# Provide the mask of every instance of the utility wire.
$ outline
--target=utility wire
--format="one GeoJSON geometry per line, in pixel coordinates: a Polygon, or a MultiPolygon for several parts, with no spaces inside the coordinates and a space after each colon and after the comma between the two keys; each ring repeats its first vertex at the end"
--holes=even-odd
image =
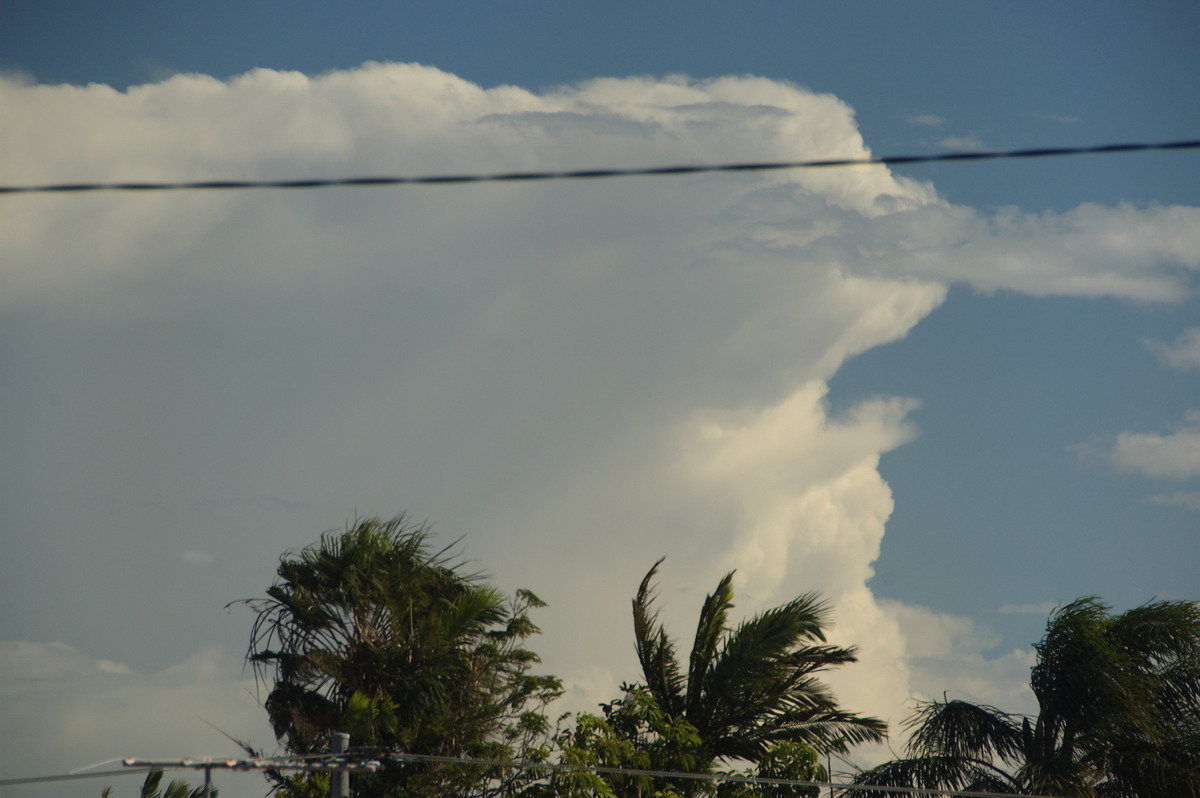
{"type": "Polygon", "coordinates": [[[349,762],[344,754],[327,754],[318,755],[274,757],[243,759],[190,758],[175,760],[142,760],[129,758],[121,760],[125,767],[121,770],[84,772],[20,778],[0,779],[0,787],[18,785],[108,777],[172,769],[250,771],[275,770],[307,772],[375,772],[379,765],[375,761],[349,762]]]}
{"type": "Polygon", "coordinates": [[[632,776],[716,782],[730,782],[747,784],[802,787],[832,787],[840,790],[854,792],[862,791],[888,794],[903,793],[916,796],[953,796],[957,798],[1057,798],[1053,796],[1022,796],[1010,793],[956,790],[937,788],[874,785],[839,782],[800,780],[731,774],[714,774],[665,771],[594,765],[579,765],[501,760],[478,759],[462,757],[412,754],[391,752],[385,754],[375,751],[371,755],[381,760],[389,759],[401,762],[422,762],[522,769],[632,776]]]}
{"type": "Polygon", "coordinates": [[[71,193],[106,191],[176,191],[199,190],[296,189],[310,189],[334,187],[369,187],[407,185],[452,185],[493,182],[535,182],[645,176],[665,177],[711,173],[754,172],[791,169],[879,165],[892,166],[944,162],[955,162],[1125,153],[1129,152],[1200,149],[1200,139],[1173,142],[1109,144],[1100,146],[968,151],[934,154],[881,156],[877,157],[776,162],[760,162],[607,169],[597,169],[412,176],[379,176],[277,180],[213,180],[173,182],[64,183],[40,185],[0,185],[0,194],[71,193]]]}
{"type": "MultiPolygon", "coordinates": [[[[872,785],[841,782],[799,780],[731,774],[706,774],[594,765],[580,765],[508,760],[498,760],[374,751],[367,749],[374,759],[413,763],[425,762],[575,773],[584,772],[598,774],[700,781],[800,787],[829,787],[851,792],[902,793],[917,796],[952,796],[956,798],[1055,798],[1051,796],[1022,796],[1006,793],[915,787],[872,785]]],[[[8,786],[125,775],[141,771],[175,769],[218,769],[248,771],[269,769],[303,771],[375,771],[379,761],[352,763],[346,760],[356,752],[350,754],[259,758],[248,760],[193,759],[164,761],[124,760],[125,770],[68,774],[0,780],[0,786],[8,786]]]]}
{"type": "Polygon", "coordinates": [[[150,768],[128,769],[79,773],[75,773],[33,777],[0,779],[0,787],[29,784],[98,778],[106,778],[116,776],[131,775],[148,770],[150,768]]]}

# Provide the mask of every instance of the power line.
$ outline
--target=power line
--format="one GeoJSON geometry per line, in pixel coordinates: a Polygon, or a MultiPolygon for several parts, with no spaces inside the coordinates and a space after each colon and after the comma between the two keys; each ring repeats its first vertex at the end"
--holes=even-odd
{"type": "Polygon", "coordinates": [[[757,172],[793,169],[881,165],[893,166],[932,163],[1036,158],[1152,151],[1176,151],[1200,148],[1200,139],[1173,142],[1109,144],[1096,146],[964,151],[936,154],[880,156],[876,157],[775,162],[756,162],[628,168],[411,176],[379,176],[274,180],[214,180],[171,182],[64,183],[39,185],[0,185],[0,194],[73,193],[108,191],[146,192],[157,191],[280,189],[310,189],[336,187],[374,187],[408,185],[456,185],[477,183],[536,182],[644,176],[661,177],[716,173],[757,172]]]}
{"type": "Polygon", "coordinates": [[[128,769],[64,774],[33,777],[0,779],[0,787],[18,785],[98,778],[104,778],[116,776],[132,775],[149,769],[128,769]]]}
{"type": "Polygon", "coordinates": [[[0,779],[0,786],[7,786],[130,775],[141,772],[174,769],[248,771],[274,770],[308,772],[376,772],[380,764],[375,761],[350,761],[344,756],[324,754],[313,756],[293,756],[240,759],[222,758],[187,758],[175,760],[142,760],[129,758],[122,760],[125,767],[121,770],[85,772],[9,779],[0,779]]]}
{"type": "Polygon", "coordinates": [[[952,796],[956,798],[1055,798],[1055,796],[1021,796],[1017,794],[935,788],[874,785],[836,782],[788,779],[734,774],[717,774],[664,771],[596,765],[581,765],[520,761],[479,759],[449,756],[411,754],[392,752],[383,754],[374,751],[373,756],[379,759],[389,759],[401,762],[422,762],[522,769],[632,776],[715,782],[728,782],[758,785],[805,787],[830,787],[851,792],[902,793],[917,796],[952,796]]]}
{"type": "Polygon", "coordinates": [[[125,759],[124,764],[128,768],[157,770],[174,769],[250,771],[273,770],[307,772],[375,772],[380,768],[377,761],[350,761],[344,756],[327,754],[314,757],[293,756],[240,759],[187,758],[176,760],[153,760],[125,759]]]}
{"type": "Polygon", "coordinates": [[[152,770],[189,769],[210,771],[214,769],[237,771],[287,770],[309,772],[377,772],[381,760],[415,763],[461,764],[478,766],[622,776],[799,787],[828,787],[851,792],[902,793],[917,796],[952,796],[956,798],[1054,798],[1054,796],[1020,796],[1016,794],[936,788],[873,785],[825,781],[802,780],[731,774],[707,774],[595,765],[579,765],[509,760],[497,760],[373,751],[371,761],[351,762],[351,754],[234,759],[196,758],[157,761],[124,759],[125,770],[68,774],[0,780],[0,786],[8,786],[125,775],[152,770]]]}

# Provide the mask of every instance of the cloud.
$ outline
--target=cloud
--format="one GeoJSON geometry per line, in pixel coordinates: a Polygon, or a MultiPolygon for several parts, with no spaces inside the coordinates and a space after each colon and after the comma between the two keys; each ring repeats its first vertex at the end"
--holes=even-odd
{"type": "Polygon", "coordinates": [[[1030,113],[1026,115],[1032,118],[1058,123],[1056,124],[1069,125],[1081,123],[1082,118],[1077,116],[1051,113],[1030,113]]]}
{"type": "Polygon", "coordinates": [[[960,136],[958,137],[947,137],[940,139],[936,142],[938,146],[944,149],[955,150],[980,150],[984,149],[984,144],[982,140],[977,137],[971,136],[960,136]]]}
{"type": "Polygon", "coordinates": [[[1185,415],[1185,421],[1174,431],[1166,434],[1134,432],[1121,432],[1109,445],[1093,444],[1080,448],[1085,457],[1099,457],[1117,470],[1142,474],[1150,477],[1181,480],[1200,476],[1200,412],[1193,411],[1185,415]]]}
{"type": "Polygon", "coordinates": [[[191,550],[183,552],[182,557],[184,562],[190,565],[201,567],[210,566],[215,562],[215,558],[211,553],[200,551],[191,550]]]}
{"type": "Polygon", "coordinates": [[[943,125],[946,120],[939,116],[932,114],[918,114],[911,115],[905,119],[910,124],[931,127],[939,127],[943,125]]]}
{"type": "Polygon", "coordinates": [[[1155,206],[1140,208],[1125,204],[1114,207],[1086,204],[1064,213],[1027,213],[1008,207],[986,214],[969,208],[933,204],[880,217],[856,231],[852,245],[849,240],[818,242],[813,247],[831,246],[839,260],[857,273],[897,276],[903,274],[927,279],[965,283],[982,291],[1011,290],[1036,296],[1112,296],[1145,301],[1181,301],[1190,296],[1193,273],[1200,268],[1200,209],[1186,206],[1155,206]]]}
{"type": "Polygon", "coordinates": [[[998,636],[967,618],[887,601],[884,606],[897,620],[907,645],[906,653],[912,670],[912,697],[921,700],[940,699],[945,692],[959,699],[996,706],[1008,712],[1029,713],[1035,709],[1034,697],[1028,688],[1029,671],[1035,661],[1035,653],[1027,648],[995,653],[998,636]]]}
{"type": "Polygon", "coordinates": [[[93,658],[66,644],[0,641],[0,698],[5,704],[5,726],[11,730],[0,753],[0,771],[12,778],[60,774],[122,757],[173,759],[211,755],[236,757],[244,754],[216,728],[274,751],[274,741],[254,692],[253,681],[239,676],[241,662],[214,648],[203,648],[174,665],[152,673],[136,672],[124,664],[93,658]]]}
{"type": "MultiPolygon", "coordinates": [[[[1200,209],[1083,206],[1062,215],[950,206],[929,186],[877,168],[557,183],[153,195],[26,196],[0,204],[0,319],[20,345],[4,383],[6,455],[23,466],[0,482],[22,566],[7,558],[0,576],[17,602],[8,615],[73,642],[101,627],[130,670],[115,674],[73,649],[33,649],[47,668],[68,666],[96,696],[124,695],[143,714],[113,715],[137,733],[165,708],[178,718],[230,687],[223,658],[207,649],[171,671],[142,666],[165,640],[194,647],[199,613],[266,589],[276,557],[351,516],[406,510],[469,542],[469,552],[503,587],[528,586],[549,601],[538,651],[583,702],[636,675],[627,605],[643,573],[663,553],[663,618],[684,639],[704,594],[727,569],[737,568],[738,610],[746,612],[819,588],[837,605],[837,640],[861,645],[861,661],[835,677],[847,707],[899,720],[912,694],[931,694],[964,663],[982,676],[952,688],[1000,702],[1019,688],[1023,652],[987,657],[992,638],[966,621],[877,601],[867,586],[894,501],[878,459],[915,436],[912,397],[873,397],[835,415],[825,401],[829,381],[850,357],[906,336],[959,282],[978,290],[1179,301],[1200,262],[1200,209]],[[143,685],[151,698],[178,695],[179,706],[134,703],[143,685]],[[139,550],[139,580],[118,551],[139,550]],[[133,612],[145,621],[131,628],[111,621],[133,612]]],[[[12,110],[0,146],[24,156],[0,164],[5,183],[454,173],[868,156],[852,110],[838,98],[759,77],[602,79],[537,93],[510,86],[487,89],[428,66],[371,64],[318,77],[261,69],[227,81],[191,74],[128,89],[0,83],[0,105],[12,110]]],[[[87,734],[41,726],[73,759],[103,758],[87,734]]],[[[95,730],[93,704],[81,698],[78,728],[95,730]]],[[[220,627],[230,647],[244,643],[245,628],[220,627]]],[[[155,737],[184,753],[202,739],[155,737]]],[[[123,743],[146,752],[151,737],[123,743]]]]}
{"type": "Polygon", "coordinates": [[[1200,510],[1200,491],[1194,492],[1176,492],[1152,496],[1151,501],[1157,504],[1171,506],[1178,506],[1193,510],[1200,510]]]}
{"type": "Polygon", "coordinates": [[[1144,340],[1144,344],[1168,366],[1174,369],[1183,370],[1200,369],[1200,328],[1187,328],[1173,342],[1169,343],[1153,340],[1144,340]]]}

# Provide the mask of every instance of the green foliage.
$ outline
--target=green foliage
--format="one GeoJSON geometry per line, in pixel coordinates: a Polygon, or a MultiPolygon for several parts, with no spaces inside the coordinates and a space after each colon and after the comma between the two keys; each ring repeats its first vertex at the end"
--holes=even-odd
{"type": "Polygon", "coordinates": [[[812,786],[746,783],[746,777],[808,782],[828,779],[817,751],[843,751],[852,743],[883,738],[884,723],[841,710],[830,692],[815,677],[821,670],[854,661],[854,650],[826,645],[823,632],[829,610],[812,594],[757,614],[731,629],[727,617],[733,606],[732,572],[724,577],[703,603],[686,671],[655,609],[653,581],[661,561],[646,574],[633,601],[635,647],[646,683],[622,686],[622,697],[601,706],[604,716],[584,714],[554,739],[561,765],[698,774],[712,778],[684,779],[648,774],[578,771],[552,772],[532,795],[662,798],[705,795],[717,798],[800,798],[817,794],[812,786]],[[748,770],[718,770],[719,764],[752,765],[748,770]]]}
{"type": "Polygon", "coordinates": [[[882,721],[841,710],[832,694],[815,675],[832,667],[855,662],[855,649],[826,645],[823,629],[829,618],[829,608],[814,594],[805,594],[781,606],[763,611],[730,629],[728,615],[733,606],[732,572],[724,577],[703,603],[685,677],[672,642],[655,611],[653,581],[661,560],[645,576],[633,601],[635,644],[648,691],[667,714],[684,718],[700,733],[702,755],[708,759],[760,761],[775,743],[801,741],[820,751],[846,751],[851,744],[884,739],[886,726],[882,721]]]}
{"type": "MultiPolygon", "coordinates": [[[[753,769],[744,771],[744,775],[784,782],[792,781],[807,782],[827,782],[829,778],[828,771],[820,765],[818,752],[806,743],[795,741],[774,743],[753,769]]],[[[780,783],[741,784],[736,782],[724,782],[719,789],[717,798],[819,798],[820,787],[780,783]]]]}
{"type": "MultiPolygon", "coordinates": [[[[182,780],[172,780],[167,786],[165,790],[159,790],[164,774],[163,770],[153,770],[148,773],[143,783],[139,794],[141,798],[205,798],[205,790],[203,786],[192,787],[182,780]]],[[[112,788],[106,786],[102,792],[102,798],[111,798],[112,788]]],[[[219,790],[213,787],[209,792],[209,798],[217,798],[219,790]]]]}
{"type": "MultiPolygon", "coordinates": [[[[1112,796],[1121,798],[1200,797],[1200,604],[1160,600],[1114,616],[1100,600],[1088,596],[1058,610],[1050,616],[1045,636],[1035,647],[1038,659],[1031,672],[1031,686],[1038,703],[1037,716],[1013,716],[995,708],[948,700],[923,703],[908,724],[912,731],[906,758],[889,762],[859,776],[860,784],[986,791],[1085,798],[1112,796]]],[[[859,791],[846,795],[881,795],[859,791]]]]}
{"type": "MultiPolygon", "coordinates": [[[[622,685],[624,697],[602,706],[604,717],[585,713],[576,716],[574,726],[558,732],[554,739],[554,747],[559,756],[559,765],[586,768],[600,767],[627,770],[658,770],[706,772],[696,757],[700,741],[696,730],[685,720],[667,715],[644,688],[622,685]]],[[[550,772],[544,785],[528,793],[526,797],[547,796],[614,798],[618,796],[642,796],[646,798],[671,798],[687,794],[686,786],[641,774],[576,771],[567,769],[550,772]]]]}
{"type": "Polygon", "coordinates": [[[581,714],[575,717],[575,726],[559,732],[554,742],[564,769],[549,773],[544,784],[525,793],[525,798],[559,797],[568,798],[611,798],[633,796],[640,798],[678,798],[703,794],[715,798],[807,798],[818,794],[816,787],[785,784],[758,784],[726,780],[722,777],[755,778],[806,782],[827,780],[827,772],[819,763],[817,750],[800,741],[773,743],[754,768],[724,771],[714,769],[705,751],[699,731],[684,718],[666,713],[646,688],[634,685],[622,685],[623,697],[602,706],[603,716],[581,714]],[[702,780],[671,778],[655,773],[694,773],[713,777],[702,780]],[[630,772],[589,771],[585,768],[617,769],[630,772]]]}
{"type": "MultiPolygon", "coordinates": [[[[561,692],[559,679],[530,672],[540,659],[523,644],[539,631],[528,612],[545,605],[534,593],[522,589],[509,598],[450,560],[447,550],[430,550],[427,529],[398,516],[390,520],[362,519],[339,534],[326,533],[316,545],[282,555],[275,582],[264,600],[246,602],[257,612],[247,656],[258,678],[271,686],[265,704],[278,739],[291,754],[326,752],[332,732],[349,732],[353,746],[371,748],[385,765],[378,776],[354,776],[354,795],[489,795],[512,790],[525,775],[449,764],[401,763],[387,756],[390,752],[509,760],[535,753],[549,732],[542,709],[561,692]]],[[[292,797],[315,793],[321,776],[277,777],[275,784],[292,797]]]]}

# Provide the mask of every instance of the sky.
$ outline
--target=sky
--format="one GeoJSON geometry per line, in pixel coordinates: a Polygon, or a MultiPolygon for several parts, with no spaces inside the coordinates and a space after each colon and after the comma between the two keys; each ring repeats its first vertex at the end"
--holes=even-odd
{"type": "MultiPolygon", "coordinates": [[[[859,646],[861,661],[829,677],[845,707],[900,723],[917,700],[944,694],[1026,712],[1032,648],[1054,606],[1093,594],[1122,610],[1156,598],[1195,599],[1200,545],[1200,153],[1190,152],[503,185],[150,194],[0,196],[0,508],[0,779],[63,773],[114,758],[237,755],[227,735],[275,747],[250,674],[241,667],[253,614],[227,603],[263,595],[281,555],[359,517],[410,513],[509,591],[529,587],[547,601],[537,650],[567,685],[563,708],[590,709],[636,675],[628,600],[659,556],[664,618],[684,642],[703,597],[730,568],[742,614],[818,589],[836,609],[835,641],[859,646]]],[[[212,2],[204,4],[4,0],[0,19],[0,183],[414,175],[807,159],[1197,138],[1200,11],[1192,2],[1011,4],[946,2],[805,4],[547,3],[212,2]]],[[[222,775],[217,784],[228,798],[263,794],[254,775],[222,775]]],[[[62,794],[37,785],[0,787],[0,796],[62,794]]]]}

